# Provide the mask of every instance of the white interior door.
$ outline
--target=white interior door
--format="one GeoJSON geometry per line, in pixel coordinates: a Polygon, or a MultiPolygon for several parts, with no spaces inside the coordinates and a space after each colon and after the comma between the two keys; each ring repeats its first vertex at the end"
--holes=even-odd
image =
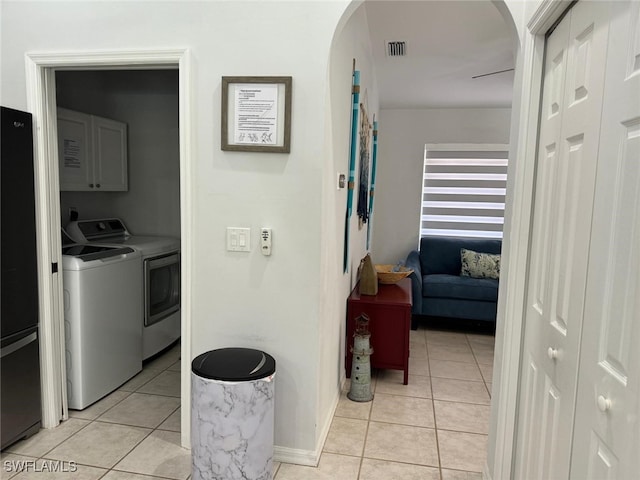
{"type": "Polygon", "coordinates": [[[569,476],[572,433],[584,305],[597,160],[608,30],[608,2],[585,2],[576,3],[547,39],[537,165],[532,246],[529,271],[520,392],[516,454],[516,479],[563,479],[569,476]]]}
{"type": "Polygon", "coordinates": [[[616,2],[613,6],[602,119],[600,148],[585,308],[585,315],[571,472],[571,477],[578,479],[630,479],[640,477],[640,201],[640,2],[616,2]]]}

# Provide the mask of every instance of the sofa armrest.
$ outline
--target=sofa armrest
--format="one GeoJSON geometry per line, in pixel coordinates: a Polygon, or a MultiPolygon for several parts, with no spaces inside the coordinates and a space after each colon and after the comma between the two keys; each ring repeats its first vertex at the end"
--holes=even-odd
{"type": "Polygon", "coordinates": [[[422,310],[422,278],[420,258],[418,251],[411,251],[408,256],[405,263],[406,267],[413,270],[413,273],[408,277],[411,279],[412,287],[412,314],[421,314],[422,310]]]}

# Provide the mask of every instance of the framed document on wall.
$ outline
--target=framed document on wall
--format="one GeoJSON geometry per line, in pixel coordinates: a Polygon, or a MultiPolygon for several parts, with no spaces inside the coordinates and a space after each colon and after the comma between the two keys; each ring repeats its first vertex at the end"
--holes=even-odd
{"type": "Polygon", "coordinates": [[[290,153],[291,109],[291,97],[292,77],[236,77],[222,76],[221,128],[221,150],[232,151],[290,153]]]}

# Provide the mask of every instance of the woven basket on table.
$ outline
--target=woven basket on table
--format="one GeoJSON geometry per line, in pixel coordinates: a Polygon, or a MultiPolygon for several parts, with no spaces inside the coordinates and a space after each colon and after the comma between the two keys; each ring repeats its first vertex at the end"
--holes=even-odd
{"type": "Polygon", "coordinates": [[[377,273],[379,283],[384,284],[394,284],[413,273],[413,270],[407,268],[403,266],[399,267],[399,271],[391,271],[397,266],[390,264],[379,264],[375,266],[377,273]]]}

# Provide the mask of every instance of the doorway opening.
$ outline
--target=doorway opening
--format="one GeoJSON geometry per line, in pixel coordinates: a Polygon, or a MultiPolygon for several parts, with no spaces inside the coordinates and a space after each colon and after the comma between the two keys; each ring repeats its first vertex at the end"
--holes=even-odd
{"type": "MultiPolygon", "coordinates": [[[[133,52],[102,52],[77,54],[30,54],[27,58],[28,105],[36,123],[36,181],[39,277],[41,295],[42,327],[41,351],[42,355],[43,426],[50,429],[68,417],[66,374],[63,279],[56,265],[62,265],[61,226],[79,214],[86,218],[100,217],[110,211],[124,217],[126,212],[131,217],[129,229],[151,234],[171,234],[182,239],[180,278],[182,297],[187,298],[190,290],[191,252],[189,242],[191,210],[190,103],[190,73],[189,54],[187,50],[165,50],[133,52]],[[129,145],[129,154],[136,152],[136,158],[142,157],[145,149],[149,155],[147,165],[132,162],[128,171],[130,180],[136,183],[135,189],[131,183],[128,192],[111,193],[79,192],[61,192],[58,157],[57,113],[58,101],[67,103],[66,107],[76,108],[81,102],[108,117],[110,109],[125,111],[129,108],[135,124],[149,126],[149,108],[133,112],[133,105],[126,106],[127,88],[112,88],[107,96],[90,95],[90,87],[81,92],[75,87],[89,76],[113,87],[136,75],[157,83],[154,95],[162,96],[160,85],[174,83],[174,144],[167,157],[174,157],[163,166],[165,172],[158,177],[158,172],[150,172],[149,167],[158,157],[157,145],[149,143],[144,147],[129,145]],[[139,208],[144,202],[157,204],[160,197],[166,198],[164,207],[139,208]],[[156,215],[148,215],[148,208],[157,208],[156,215]],[[145,224],[141,217],[151,217],[151,221],[145,224]],[[104,199],[113,194],[110,202],[104,199]],[[171,219],[167,228],[166,217],[171,219]],[[57,80],[61,88],[56,90],[57,80]],[[145,183],[145,169],[148,175],[145,183]]],[[[180,385],[181,411],[181,444],[189,448],[190,427],[189,414],[190,304],[181,304],[180,385]]],[[[157,106],[159,98],[146,97],[146,101],[157,106]]],[[[142,129],[135,129],[142,139],[147,133],[142,129]]],[[[145,101],[145,96],[139,96],[138,101],[145,101]]]]}
{"type": "MultiPolygon", "coordinates": [[[[351,5],[340,21],[332,47],[332,88],[340,89],[349,82],[352,63],[348,61],[356,57],[356,69],[360,71],[360,91],[377,89],[380,97],[380,160],[377,175],[381,189],[376,192],[372,255],[380,263],[403,262],[420,241],[416,226],[423,201],[421,180],[424,174],[424,144],[481,143],[506,144],[516,137],[512,118],[518,118],[517,90],[512,101],[489,105],[489,93],[472,100],[470,95],[483,87],[497,87],[507,82],[520,54],[519,38],[512,13],[505,2],[474,2],[473,10],[468,2],[424,2],[399,6],[390,2],[367,2],[351,5]],[[406,41],[406,55],[402,58],[388,56],[384,41],[406,41]],[[490,38],[505,46],[499,59],[493,58],[498,50],[495,46],[483,50],[481,41],[490,38]],[[426,68],[413,74],[407,73],[412,62],[418,66],[422,60],[426,68]],[[463,41],[484,28],[488,30],[466,46],[463,41]],[[369,49],[353,46],[360,37],[368,38],[369,49]],[[444,91],[436,90],[437,80],[447,79],[444,91]],[[466,60],[459,68],[451,68],[455,58],[466,60]],[[457,26],[462,26],[459,34],[443,40],[457,26]],[[377,85],[367,84],[374,70],[377,85]],[[468,88],[454,89],[466,81],[468,88]],[[472,76],[492,73],[476,80],[472,76]],[[439,59],[446,59],[446,64],[437,65],[439,59]],[[429,39],[428,35],[438,35],[437,40],[429,39]],[[464,17],[474,11],[473,18],[464,17]]],[[[412,340],[413,373],[422,372],[422,377],[433,376],[436,395],[441,397],[446,386],[477,388],[478,397],[470,400],[481,403],[482,414],[490,426],[488,402],[499,404],[499,395],[489,397],[488,387],[499,394],[503,389],[499,376],[505,357],[499,353],[496,357],[496,384],[493,388],[493,337],[489,335],[475,336],[475,333],[443,332],[431,329],[412,332],[412,340]],[[417,362],[418,352],[425,352],[425,358],[417,362]],[[455,366],[457,371],[446,370],[455,366]]],[[[341,111],[335,111],[333,120],[335,141],[342,141],[341,111]]],[[[501,337],[507,328],[501,311],[498,320],[496,350],[503,348],[501,337]]],[[[455,401],[452,396],[446,400],[434,397],[435,407],[443,418],[443,401],[455,401]]],[[[506,224],[505,250],[512,250],[510,225],[506,224]]],[[[506,203],[512,202],[513,182],[509,181],[506,203]]],[[[519,81],[516,74],[508,88],[508,94],[519,81]]],[[[510,158],[515,160],[516,145],[511,144],[510,158]]],[[[469,183],[477,180],[465,178],[466,187],[479,187],[469,183]]],[[[486,442],[486,429],[476,439],[486,442]]],[[[464,466],[479,471],[480,464],[464,466]]],[[[470,432],[470,426],[455,425],[470,432]]],[[[495,455],[484,443],[489,456],[495,455]]],[[[451,329],[453,321],[447,323],[445,329],[451,329]]],[[[337,100],[333,105],[344,108],[337,100]]]]}
{"type": "MultiPolygon", "coordinates": [[[[68,401],[70,409],[81,410],[118,388],[144,367],[152,357],[176,343],[180,336],[179,242],[180,236],[180,182],[178,106],[178,68],[157,70],[56,70],[55,75],[61,224],[63,235],[63,290],[70,306],[65,307],[68,401]],[[72,245],[102,245],[112,248],[130,247],[141,256],[122,263],[111,257],[108,263],[113,276],[101,275],[91,290],[87,279],[75,288],[72,280],[97,274],[106,262],[74,261],[67,257],[83,258],[72,245]],[[128,277],[122,273],[129,262],[133,271],[128,277]],[[99,308],[103,300],[107,308],[99,308]]],[[[174,389],[179,397],[179,376],[175,375],[174,389]]]]}

